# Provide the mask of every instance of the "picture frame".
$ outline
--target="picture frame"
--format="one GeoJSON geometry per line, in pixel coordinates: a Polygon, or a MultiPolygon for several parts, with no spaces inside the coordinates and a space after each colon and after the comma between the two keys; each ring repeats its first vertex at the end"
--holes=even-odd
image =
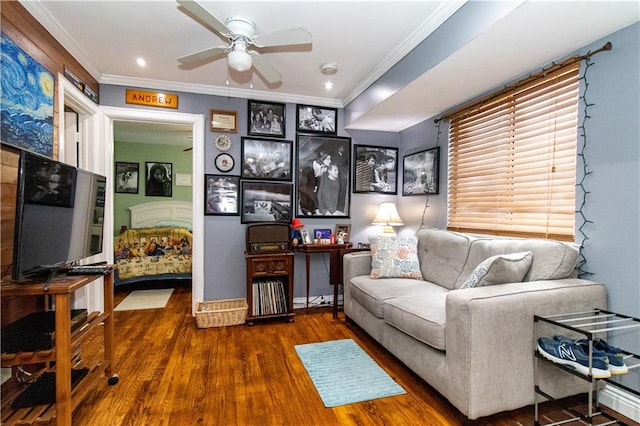
{"type": "Polygon", "coordinates": [[[172,197],[172,163],[162,162],[145,162],[145,196],[172,197]]]}
{"type": "Polygon", "coordinates": [[[334,136],[306,134],[298,134],[296,142],[297,153],[296,174],[296,217],[341,217],[348,218],[350,213],[350,190],[351,138],[334,136]],[[337,172],[337,182],[334,177],[337,172]]]}
{"type": "Polygon", "coordinates": [[[321,243],[324,240],[330,240],[330,235],[331,237],[332,230],[327,228],[326,229],[322,228],[324,229],[314,229],[314,239],[317,243],[321,243]]]}
{"type": "Polygon", "coordinates": [[[273,180],[292,181],[292,160],[293,152],[291,140],[284,140],[250,137],[241,137],[241,178],[246,179],[273,180]]]}
{"type": "Polygon", "coordinates": [[[204,214],[212,216],[240,216],[239,202],[240,176],[205,174],[205,199],[204,214]]]}
{"type": "Polygon", "coordinates": [[[336,224],[335,227],[334,233],[336,236],[336,241],[342,236],[343,243],[348,243],[350,239],[350,235],[351,224],[336,224]]]}
{"type": "Polygon", "coordinates": [[[11,90],[1,90],[0,95],[0,109],[2,116],[0,123],[0,139],[4,143],[20,148],[29,150],[53,159],[54,149],[54,101],[57,97],[55,90],[55,76],[46,68],[24,50],[2,31],[1,36],[2,53],[0,61],[0,69],[6,70],[24,77],[11,83],[11,90]]]}
{"type": "Polygon", "coordinates": [[[210,109],[210,131],[215,132],[224,132],[237,133],[237,111],[225,110],[210,109]]]}
{"type": "Polygon", "coordinates": [[[302,240],[302,244],[312,244],[313,242],[311,238],[308,230],[303,229],[301,230],[300,231],[300,235],[302,240]]]}
{"type": "Polygon", "coordinates": [[[312,105],[297,104],[296,109],[296,132],[333,135],[337,135],[337,125],[338,123],[337,108],[310,106],[312,105]]]}
{"type": "Polygon", "coordinates": [[[293,216],[293,186],[291,183],[275,182],[262,182],[245,180],[241,180],[241,198],[242,202],[241,219],[241,223],[268,222],[273,222],[290,223],[293,216]]]}
{"type": "Polygon", "coordinates": [[[439,174],[440,152],[440,147],[436,147],[403,156],[403,173],[402,196],[408,196],[435,194],[439,194],[439,174]]]}
{"type": "Polygon", "coordinates": [[[264,136],[281,138],[285,138],[286,116],[286,105],[282,103],[269,102],[253,100],[248,100],[248,129],[247,134],[251,136],[264,136]]]}
{"type": "Polygon", "coordinates": [[[139,163],[125,162],[116,162],[115,165],[116,182],[115,187],[115,193],[139,194],[139,163]]]}
{"type": "Polygon", "coordinates": [[[364,145],[354,145],[354,155],[353,176],[354,182],[353,193],[368,193],[397,194],[397,164],[398,148],[364,145]]]}

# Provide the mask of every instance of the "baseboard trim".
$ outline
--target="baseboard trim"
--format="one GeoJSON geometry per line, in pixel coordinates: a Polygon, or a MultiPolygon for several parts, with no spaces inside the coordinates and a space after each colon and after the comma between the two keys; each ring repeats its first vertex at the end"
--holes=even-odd
{"type": "Polygon", "coordinates": [[[606,385],[604,389],[600,390],[598,394],[598,399],[601,404],[604,405],[636,422],[640,423],[640,399],[639,397],[614,386],[606,385]]]}

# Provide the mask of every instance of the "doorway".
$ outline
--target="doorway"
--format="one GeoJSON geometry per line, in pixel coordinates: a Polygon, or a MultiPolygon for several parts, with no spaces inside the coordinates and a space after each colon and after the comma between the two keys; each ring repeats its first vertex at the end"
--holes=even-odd
{"type": "MultiPolygon", "coordinates": [[[[108,158],[113,159],[114,147],[114,129],[118,122],[139,123],[146,123],[151,126],[167,125],[182,126],[189,126],[191,130],[192,164],[192,209],[193,213],[192,222],[193,229],[192,258],[192,314],[195,314],[198,301],[204,300],[204,218],[202,213],[204,209],[204,179],[198,177],[204,176],[204,165],[201,160],[204,156],[204,116],[199,114],[176,113],[161,111],[152,111],[128,109],[112,107],[100,107],[103,117],[103,131],[101,136],[105,150],[109,153],[108,158]]],[[[113,178],[115,174],[113,160],[109,166],[108,181],[114,182],[113,178]]],[[[112,183],[109,188],[110,194],[115,190],[112,183]]],[[[111,261],[113,261],[113,247],[111,247],[111,261]]]]}

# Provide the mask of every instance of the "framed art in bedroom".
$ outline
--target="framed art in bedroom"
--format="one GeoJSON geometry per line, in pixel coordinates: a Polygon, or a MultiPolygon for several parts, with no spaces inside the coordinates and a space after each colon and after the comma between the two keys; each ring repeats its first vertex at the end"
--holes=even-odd
{"type": "Polygon", "coordinates": [[[145,174],[146,178],[145,195],[147,196],[172,197],[172,163],[158,162],[145,162],[146,172],[145,174]]]}
{"type": "Polygon", "coordinates": [[[116,177],[117,179],[115,187],[115,193],[121,193],[138,194],[139,190],[139,163],[121,162],[116,162],[115,167],[116,177]]]}

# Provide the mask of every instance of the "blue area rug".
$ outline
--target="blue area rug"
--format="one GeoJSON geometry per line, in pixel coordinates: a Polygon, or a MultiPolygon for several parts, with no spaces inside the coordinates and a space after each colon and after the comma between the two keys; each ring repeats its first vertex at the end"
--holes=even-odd
{"type": "Polygon", "coordinates": [[[346,339],[294,346],[315,386],[325,406],[332,407],[406,393],[369,355],[351,339],[346,339]]]}

